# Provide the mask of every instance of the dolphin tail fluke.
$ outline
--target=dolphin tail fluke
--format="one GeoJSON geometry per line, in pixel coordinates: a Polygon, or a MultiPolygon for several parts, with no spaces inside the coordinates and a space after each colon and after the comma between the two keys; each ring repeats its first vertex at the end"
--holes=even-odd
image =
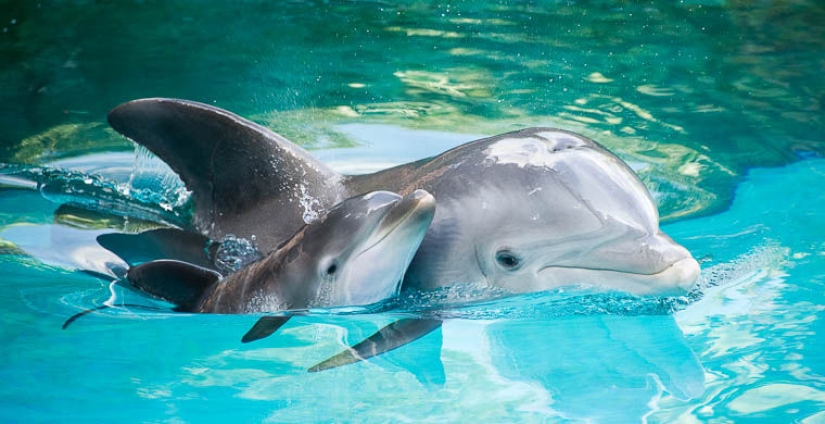
{"type": "Polygon", "coordinates": [[[194,312],[205,291],[221,280],[221,275],[215,271],[184,262],[173,260],[157,260],[139,265],[130,269],[127,276],[131,284],[142,291],[177,305],[177,310],[187,312],[194,312]]]}
{"type": "Polygon", "coordinates": [[[164,228],[146,231],[136,234],[114,233],[103,234],[97,237],[97,241],[101,246],[115,254],[131,266],[160,259],[174,259],[214,270],[215,266],[211,258],[215,257],[219,244],[200,234],[172,228],[164,228]]]}
{"type": "Polygon", "coordinates": [[[284,316],[265,316],[260,318],[253,326],[242,338],[242,343],[247,343],[268,337],[276,331],[288,321],[291,317],[289,314],[284,316]]]}
{"type": "Polygon", "coordinates": [[[370,337],[354,346],[310,368],[308,372],[318,372],[368,359],[400,347],[424,336],[440,327],[443,321],[435,319],[426,319],[409,318],[402,319],[384,327],[370,337]]]}
{"type": "Polygon", "coordinates": [[[109,113],[108,121],[115,130],[148,149],[171,167],[193,193],[196,219],[203,225],[217,224],[219,231],[223,221],[249,212],[274,199],[281,199],[286,202],[306,196],[323,197],[323,191],[329,191],[329,184],[341,177],[300,147],[266,128],[227,111],[206,104],[176,99],[150,98],[131,101],[118,106],[109,113]]]}

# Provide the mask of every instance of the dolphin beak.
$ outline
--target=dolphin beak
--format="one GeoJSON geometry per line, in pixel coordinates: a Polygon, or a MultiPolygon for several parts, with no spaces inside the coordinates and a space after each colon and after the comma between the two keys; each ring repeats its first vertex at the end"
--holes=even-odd
{"type": "Polygon", "coordinates": [[[650,247],[660,255],[660,259],[671,265],[657,273],[660,280],[667,286],[672,287],[674,293],[680,295],[687,293],[692,289],[698,279],[700,272],[700,267],[698,263],[692,256],[690,252],[667,235],[660,231],[654,238],[659,242],[651,242],[650,247]]]}
{"type": "Polygon", "coordinates": [[[665,272],[671,275],[670,280],[673,281],[675,286],[687,293],[693,288],[700,274],[700,266],[698,262],[691,257],[689,257],[676,262],[667,270],[665,272]]]}
{"type": "Polygon", "coordinates": [[[404,222],[414,223],[417,221],[426,221],[427,226],[432,219],[435,209],[435,198],[425,190],[419,189],[406,196],[401,200],[395,204],[382,221],[382,225],[391,230],[404,222]]]}
{"type": "Polygon", "coordinates": [[[417,189],[412,193],[397,201],[385,212],[379,223],[380,230],[375,232],[369,245],[364,251],[368,251],[383,241],[401,227],[404,233],[411,231],[416,233],[420,232],[416,245],[416,249],[420,241],[433,219],[435,210],[435,198],[425,190],[417,189]]]}
{"type": "Polygon", "coordinates": [[[552,281],[552,285],[557,286],[581,283],[586,284],[594,284],[638,296],[683,296],[692,290],[700,274],[700,267],[689,251],[661,232],[643,239],[631,238],[622,240],[615,244],[606,244],[577,257],[540,268],[538,273],[552,281]]]}

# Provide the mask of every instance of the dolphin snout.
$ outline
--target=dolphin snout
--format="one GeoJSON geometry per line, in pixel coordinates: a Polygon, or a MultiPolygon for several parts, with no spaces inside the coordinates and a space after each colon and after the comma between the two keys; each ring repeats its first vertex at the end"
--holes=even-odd
{"type": "Polygon", "coordinates": [[[382,227],[390,231],[394,230],[398,226],[402,224],[407,227],[411,227],[420,225],[425,227],[429,225],[434,215],[436,202],[435,198],[425,190],[418,189],[404,197],[392,206],[392,209],[387,212],[381,223],[382,227]]]}
{"type": "Polygon", "coordinates": [[[652,249],[659,253],[663,262],[672,264],[687,259],[692,259],[692,256],[688,250],[676,242],[666,234],[660,231],[658,233],[650,237],[646,242],[651,250],[652,249]]]}
{"type": "Polygon", "coordinates": [[[640,273],[655,276],[658,280],[657,284],[664,288],[670,286],[675,294],[683,294],[690,291],[698,279],[701,267],[688,250],[661,231],[643,241],[642,246],[644,254],[640,257],[647,260],[642,263],[642,269],[648,271],[640,273]]]}
{"type": "Polygon", "coordinates": [[[422,189],[418,189],[406,196],[397,203],[387,218],[390,222],[400,219],[404,219],[413,213],[428,214],[434,212],[436,202],[434,197],[428,192],[422,189]]]}
{"type": "Polygon", "coordinates": [[[563,264],[567,266],[577,266],[595,271],[599,270],[616,275],[622,275],[627,284],[619,285],[622,290],[641,295],[683,295],[691,290],[699,277],[700,267],[689,251],[661,231],[641,238],[629,238],[602,246],[586,255],[586,260],[579,264],[563,264]]]}
{"type": "Polygon", "coordinates": [[[641,238],[629,238],[617,243],[613,243],[605,246],[600,250],[603,254],[604,265],[619,271],[638,274],[652,275],[661,273],[677,263],[687,259],[692,259],[690,252],[661,231],[641,238]]]}
{"type": "Polygon", "coordinates": [[[673,282],[677,287],[685,292],[689,292],[694,286],[700,274],[700,266],[698,262],[691,257],[675,262],[672,266],[673,282]]]}
{"type": "Polygon", "coordinates": [[[434,208],[436,201],[433,195],[426,191],[422,189],[417,189],[411,194],[406,197],[402,200],[402,203],[408,200],[415,203],[417,208],[430,209],[434,208]]]}

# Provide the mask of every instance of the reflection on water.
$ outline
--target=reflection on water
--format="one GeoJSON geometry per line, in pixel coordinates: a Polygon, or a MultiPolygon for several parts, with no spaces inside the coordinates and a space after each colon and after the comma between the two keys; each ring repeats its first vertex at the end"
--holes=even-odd
{"type": "Polygon", "coordinates": [[[676,399],[684,401],[700,396],[704,391],[704,370],[695,355],[687,345],[672,316],[625,317],[617,316],[587,316],[562,318],[548,322],[542,329],[534,325],[492,324],[485,330],[490,338],[490,356],[500,374],[509,379],[537,383],[551,394],[553,401],[552,407],[566,418],[599,422],[638,422],[653,411],[651,407],[666,391],[676,399]],[[529,348],[524,347],[522,340],[530,340],[529,348]]]}
{"type": "Polygon", "coordinates": [[[707,390],[696,404],[687,405],[665,400],[661,416],[665,422],[689,418],[701,421],[719,414],[734,416],[766,414],[771,417],[780,417],[790,414],[816,422],[825,403],[820,394],[825,386],[821,333],[824,308],[822,302],[825,268],[821,237],[825,224],[819,211],[825,199],[817,187],[825,175],[822,161],[809,161],[776,171],[752,170],[747,182],[738,187],[736,201],[726,213],[694,221],[681,222],[668,227],[667,231],[682,242],[695,254],[719,265],[713,268],[728,283],[707,291],[703,300],[676,314],[677,323],[698,349],[700,359],[707,371],[707,390]],[[752,249],[748,254],[735,258],[747,245],[752,249]]]}

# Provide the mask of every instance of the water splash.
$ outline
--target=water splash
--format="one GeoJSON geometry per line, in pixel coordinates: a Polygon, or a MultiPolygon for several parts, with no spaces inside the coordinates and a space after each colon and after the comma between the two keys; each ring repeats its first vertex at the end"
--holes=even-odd
{"type": "Polygon", "coordinates": [[[501,289],[484,288],[452,287],[447,289],[426,293],[409,293],[395,301],[394,310],[442,319],[492,320],[499,319],[551,318],[564,316],[606,314],[627,316],[650,315],[667,315],[683,309],[692,302],[691,296],[652,298],[640,298],[616,292],[597,292],[576,288],[568,288],[523,294],[513,294],[501,289]],[[474,299],[487,299],[480,302],[474,299]]]}
{"type": "Polygon", "coordinates": [[[118,185],[120,191],[127,196],[134,192],[140,197],[149,194],[153,194],[155,200],[159,206],[168,212],[183,206],[190,198],[191,194],[177,175],[170,169],[168,165],[158,159],[153,153],[143,146],[136,144],[134,160],[132,164],[132,170],[127,181],[118,185]]]}
{"type": "Polygon", "coordinates": [[[303,219],[306,224],[309,224],[317,220],[324,211],[320,206],[320,202],[309,194],[305,185],[301,183],[300,188],[300,196],[299,200],[300,204],[303,209],[303,219]]]}
{"type": "Polygon", "coordinates": [[[65,204],[110,215],[136,218],[176,226],[184,226],[188,224],[190,211],[185,207],[189,195],[176,190],[169,193],[158,192],[151,188],[133,188],[100,175],[45,167],[33,167],[5,164],[0,164],[0,183],[17,188],[36,190],[46,199],[58,204],[65,204]]]}
{"type": "Polygon", "coordinates": [[[594,315],[601,314],[627,316],[668,315],[681,311],[702,300],[708,292],[719,286],[724,286],[762,269],[779,267],[787,258],[788,250],[776,244],[768,243],[741,256],[730,262],[717,264],[704,269],[696,285],[690,292],[683,296],[641,298],[617,292],[599,292],[584,288],[568,287],[525,294],[514,294],[500,288],[463,284],[426,292],[411,291],[405,292],[385,305],[385,310],[441,319],[491,320],[500,319],[543,319],[576,315],[594,315]]]}
{"type": "Polygon", "coordinates": [[[255,245],[254,235],[251,241],[244,238],[240,238],[230,234],[226,236],[221,240],[220,245],[215,255],[215,264],[220,272],[225,275],[233,273],[245,266],[262,258],[262,256],[255,245]]]}

